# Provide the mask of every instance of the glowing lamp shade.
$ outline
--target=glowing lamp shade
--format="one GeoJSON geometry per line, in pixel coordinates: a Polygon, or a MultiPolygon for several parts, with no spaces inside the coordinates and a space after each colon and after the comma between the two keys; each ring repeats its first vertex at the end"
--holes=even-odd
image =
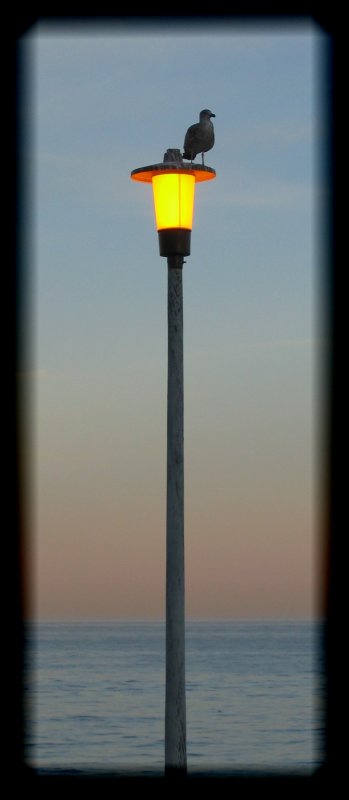
{"type": "Polygon", "coordinates": [[[143,183],[152,183],[156,225],[158,233],[160,256],[173,257],[181,257],[190,254],[190,241],[193,222],[195,183],[210,180],[216,177],[215,170],[204,165],[184,164],[180,159],[180,150],[167,150],[172,158],[164,158],[164,162],[135,169],[131,173],[131,180],[143,183]],[[177,158],[172,160],[173,153],[177,158]]]}
{"type": "Polygon", "coordinates": [[[153,176],[152,181],[155,212],[156,226],[158,231],[169,229],[181,229],[192,230],[194,205],[195,185],[195,176],[192,174],[170,173],[164,173],[153,176]]]}

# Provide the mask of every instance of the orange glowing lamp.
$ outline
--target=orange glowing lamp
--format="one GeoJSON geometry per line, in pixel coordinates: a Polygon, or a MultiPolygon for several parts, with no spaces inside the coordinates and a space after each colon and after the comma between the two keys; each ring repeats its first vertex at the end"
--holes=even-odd
{"type": "Polygon", "coordinates": [[[164,157],[163,163],[133,170],[130,177],[136,181],[152,183],[156,226],[159,237],[160,256],[167,256],[178,255],[182,256],[190,254],[190,237],[193,224],[195,189],[196,182],[206,181],[216,177],[216,172],[212,168],[191,163],[184,165],[178,150],[168,150],[164,157]]]}

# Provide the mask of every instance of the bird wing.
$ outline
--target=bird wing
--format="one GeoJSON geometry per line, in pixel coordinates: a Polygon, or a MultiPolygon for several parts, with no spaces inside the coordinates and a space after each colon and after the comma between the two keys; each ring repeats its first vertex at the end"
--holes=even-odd
{"type": "Polygon", "coordinates": [[[200,131],[200,126],[198,122],[188,128],[187,132],[185,136],[184,145],[184,150],[195,151],[195,155],[199,151],[195,149],[197,144],[198,135],[200,131]]]}

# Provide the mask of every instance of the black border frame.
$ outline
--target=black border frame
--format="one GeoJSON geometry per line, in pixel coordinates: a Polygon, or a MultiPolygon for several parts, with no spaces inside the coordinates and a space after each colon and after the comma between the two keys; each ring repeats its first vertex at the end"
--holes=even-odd
{"type": "MultiPolygon", "coordinates": [[[[75,2],[68,8],[62,3],[47,10],[8,12],[5,20],[2,75],[3,84],[2,97],[5,110],[1,128],[3,161],[4,165],[2,219],[6,234],[2,275],[6,278],[3,299],[6,314],[1,315],[4,321],[5,365],[3,420],[6,435],[5,482],[3,518],[5,547],[4,572],[10,575],[10,588],[7,581],[4,603],[6,625],[9,618],[9,631],[6,635],[4,688],[8,699],[4,728],[6,753],[3,758],[3,772],[7,785],[16,786],[24,781],[25,785],[47,795],[56,785],[59,790],[92,788],[96,792],[112,789],[135,788],[141,783],[148,789],[163,785],[164,776],[114,773],[54,774],[38,774],[27,768],[24,763],[23,664],[24,643],[25,587],[26,503],[23,469],[23,408],[25,400],[15,377],[25,361],[23,331],[26,306],[25,257],[21,249],[21,225],[23,221],[23,180],[21,158],[21,110],[24,99],[24,72],[17,44],[36,21],[68,22],[120,20],[134,24],[135,17],[116,15],[108,10],[87,14],[75,2]]],[[[344,558],[345,520],[342,451],[345,428],[342,418],[343,399],[340,351],[344,341],[340,301],[344,295],[342,259],[343,228],[339,205],[345,164],[340,116],[347,97],[341,91],[341,84],[345,76],[344,54],[346,30],[343,16],[334,10],[314,11],[313,5],[286,4],[281,12],[267,3],[260,9],[248,1],[234,4],[234,14],[228,14],[224,9],[208,19],[264,23],[311,20],[331,38],[324,80],[326,91],[324,112],[330,123],[331,132],[327,150],[322,156],[322,173],[330,189],[322,211],[326,231],[323,235],[325,308],[330,345],[325,367],[326,378],[325,427],[325,477],[323,484],[323,601],[325,625],[323,650],[326,697],[324,721],[325,755],[323,765],[311,776],[283,773],[213,773],[186,776],[190,785],[224,788],[240,791],[284,791],[288,786],[292,792],[326,786],[342,785],[346,775],[344,654],[345,643],[344,558]]],[[[156,11],[136,18],[143,25],[172,20],[197,25],[198,17],[165,15],[159,18],[156,11]]]]}

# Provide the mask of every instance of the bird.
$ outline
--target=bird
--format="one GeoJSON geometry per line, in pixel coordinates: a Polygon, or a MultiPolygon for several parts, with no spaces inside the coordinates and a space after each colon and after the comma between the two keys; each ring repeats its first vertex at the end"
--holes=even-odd
{"type": "Polygon", "coordinates": [[[208,109],[205,109],[200,112],[199,119],[200,119],[199,123],[194,124],[189,127],[185,135],[184,146],[183,159],[187,159],[193,161],[200,152],[202,156],[202,163],[204,166],[204,153],[212,149],[215,140],[214,133],[214,127],[210,119],[216,115],[208,109]]]}

